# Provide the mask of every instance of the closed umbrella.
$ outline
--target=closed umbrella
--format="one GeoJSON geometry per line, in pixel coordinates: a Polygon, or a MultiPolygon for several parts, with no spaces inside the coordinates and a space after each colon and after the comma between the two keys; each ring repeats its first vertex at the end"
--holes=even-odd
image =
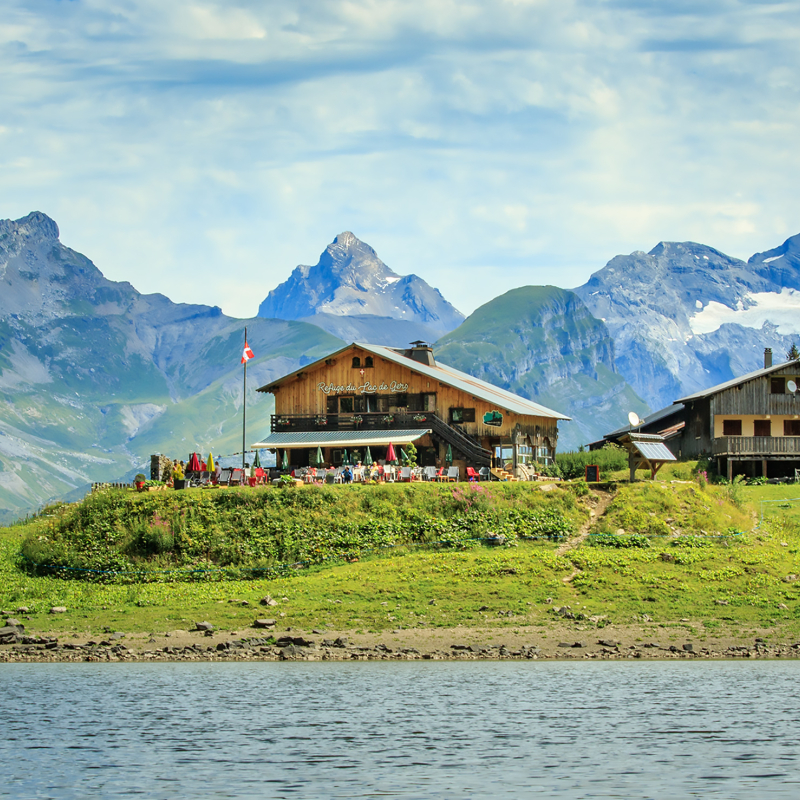
{"type": "Polygon", "coordinates": [[[285,449],[283,454],[282,467],[284,471],[288,470],[289,466],[288,455],[288,450],[285,449]]]}
{"type": "Polygon", "coordinates": [[[408,454],[406,452],[402,447],[400,450],[401,458],[402,462],[407,464],[409,460],[408,454]]]}
{"type": "Polygon", "coordinates": [[[261,468],[261,464],[258,450],[255,450],[255,457],[253,463],[253,468],[261,468]]]}
{"type": "Polygon", "coordinates": [[[371,447],[367,446],[366,451],[364,463],[367,465],[371,465],[373,461],[371,453],[370,448],[371,447]]]}
{"type": "Polygon", "coordinates": [[[451,446],[452,445],[448,444],[446,453],[445,458],[446,463],[451,464],[452,464],[453,460],[453,455],[452,451],[451,446]]]}
{"type": "Polygon", "coordinates": [[[391,442],[388,447],[386,457],[386,461],[393,463],[396,461],[396,456],[394,448],[391,442]]]}
{"type": "Polygon", "coordinates": [[[209,453],[209,455],[207,461],[207,471],[210,472],[214,472],[215,470],[215,466],[212,453],[209,453]]]}
{"type": "Polygon", "coordinates": [[[346,466],[350,463],[347,449],[345,448],[343,452],[342,460],[342,464],[346,466]]]}
{"type": "Polygon", "coordinates": [[[199,459],[198,454],[193,452],[189,461],[188,470],[194,472],[199,472],[201,468],[199,459]]]}
{"type": "Polygon", "coordinates": [[[318,466],[322,464],[324,461],[320,445],[319,447],[318,445],[315,459],[318,466]]]}

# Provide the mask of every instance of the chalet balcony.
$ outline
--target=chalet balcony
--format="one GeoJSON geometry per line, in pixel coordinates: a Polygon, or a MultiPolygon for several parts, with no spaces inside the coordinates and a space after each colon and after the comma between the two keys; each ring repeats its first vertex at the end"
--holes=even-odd
{"type": "Polygon", "coordinates": [[[299,415],[293,414],[271,415],[271,432],[276,433],[296,431],[300,432],[334,430],[404,430],[433,428],[435,418],[441,423],[434,412],[356,412],[344,414],[299,415]]]}
{"type": "Polygon", "coordinates": [[[722,436],[713,441],[713,456],[780,458],[786,459],[795,458],[800,458],[800,437],[790,436],[779,437],[765,436],[722,436]]]}

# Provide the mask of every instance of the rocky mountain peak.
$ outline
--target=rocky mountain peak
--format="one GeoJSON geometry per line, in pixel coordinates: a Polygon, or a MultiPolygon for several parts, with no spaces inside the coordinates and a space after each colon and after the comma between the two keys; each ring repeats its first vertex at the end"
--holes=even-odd
{"type": "Polygon", "coordinates": [[[259,309],[258,316],[292,320],[309,319],[315,316],[360,316],[381,317],[424,324],[440,334],[453,329],[463,321],[463,316],[434,289],[416,275],[401,276],[383,263],[373,248],[360,240],[349,230],[336,236],[321,255],[315,266],[298,266],[287,280],[269,293],[259,309]]]}
{"type": "Polygon", "coordinates": [[[22,218],[15,221],[5,220],[0,221],[0,233],[13,233],[19,236],[34,239],[40,239],[59,240],[59,231],[57,223],[47,215],[39,211],[35,211],[22,218]]]}

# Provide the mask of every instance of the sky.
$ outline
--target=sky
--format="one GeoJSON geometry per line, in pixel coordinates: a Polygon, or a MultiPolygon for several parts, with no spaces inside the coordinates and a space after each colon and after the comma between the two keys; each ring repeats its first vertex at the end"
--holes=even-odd
{"type": "Polygon", "coordinates": [[[417,273],[465,313],[507,290],[530,283],[577,287],[615,255],[653,248],[661,240],[697,241],[743,259],[776,246],[800,230],[800,3],[763,0],[300,0],[168,0],[3,0],[0,45],[0,218],[17,219],[37,209],[57,220],[63,243],[86,255],[112,280],[128,280],[142,292],[161,292],[176,301],[218,305],[230,316],[252,317],[265,296],[299,264],[313,264],[336,234],[350,229],[399,274],[417,273]]]}

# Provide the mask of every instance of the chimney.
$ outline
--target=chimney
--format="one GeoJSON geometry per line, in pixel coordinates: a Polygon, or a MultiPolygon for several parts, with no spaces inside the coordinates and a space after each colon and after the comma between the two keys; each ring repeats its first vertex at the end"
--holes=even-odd
{"type": "Polygon", "coordinates": [[[436,366],[431,345],[422,341],[416,341],[411,343],[411,348],[405,352],[406,357],[418,362],[432,367],[436,366]]]}
{"type": "Polygon", "coordinates": [[[764,369],[772,367],[772,348],[765,348],[764,355],[764,369]]]}

